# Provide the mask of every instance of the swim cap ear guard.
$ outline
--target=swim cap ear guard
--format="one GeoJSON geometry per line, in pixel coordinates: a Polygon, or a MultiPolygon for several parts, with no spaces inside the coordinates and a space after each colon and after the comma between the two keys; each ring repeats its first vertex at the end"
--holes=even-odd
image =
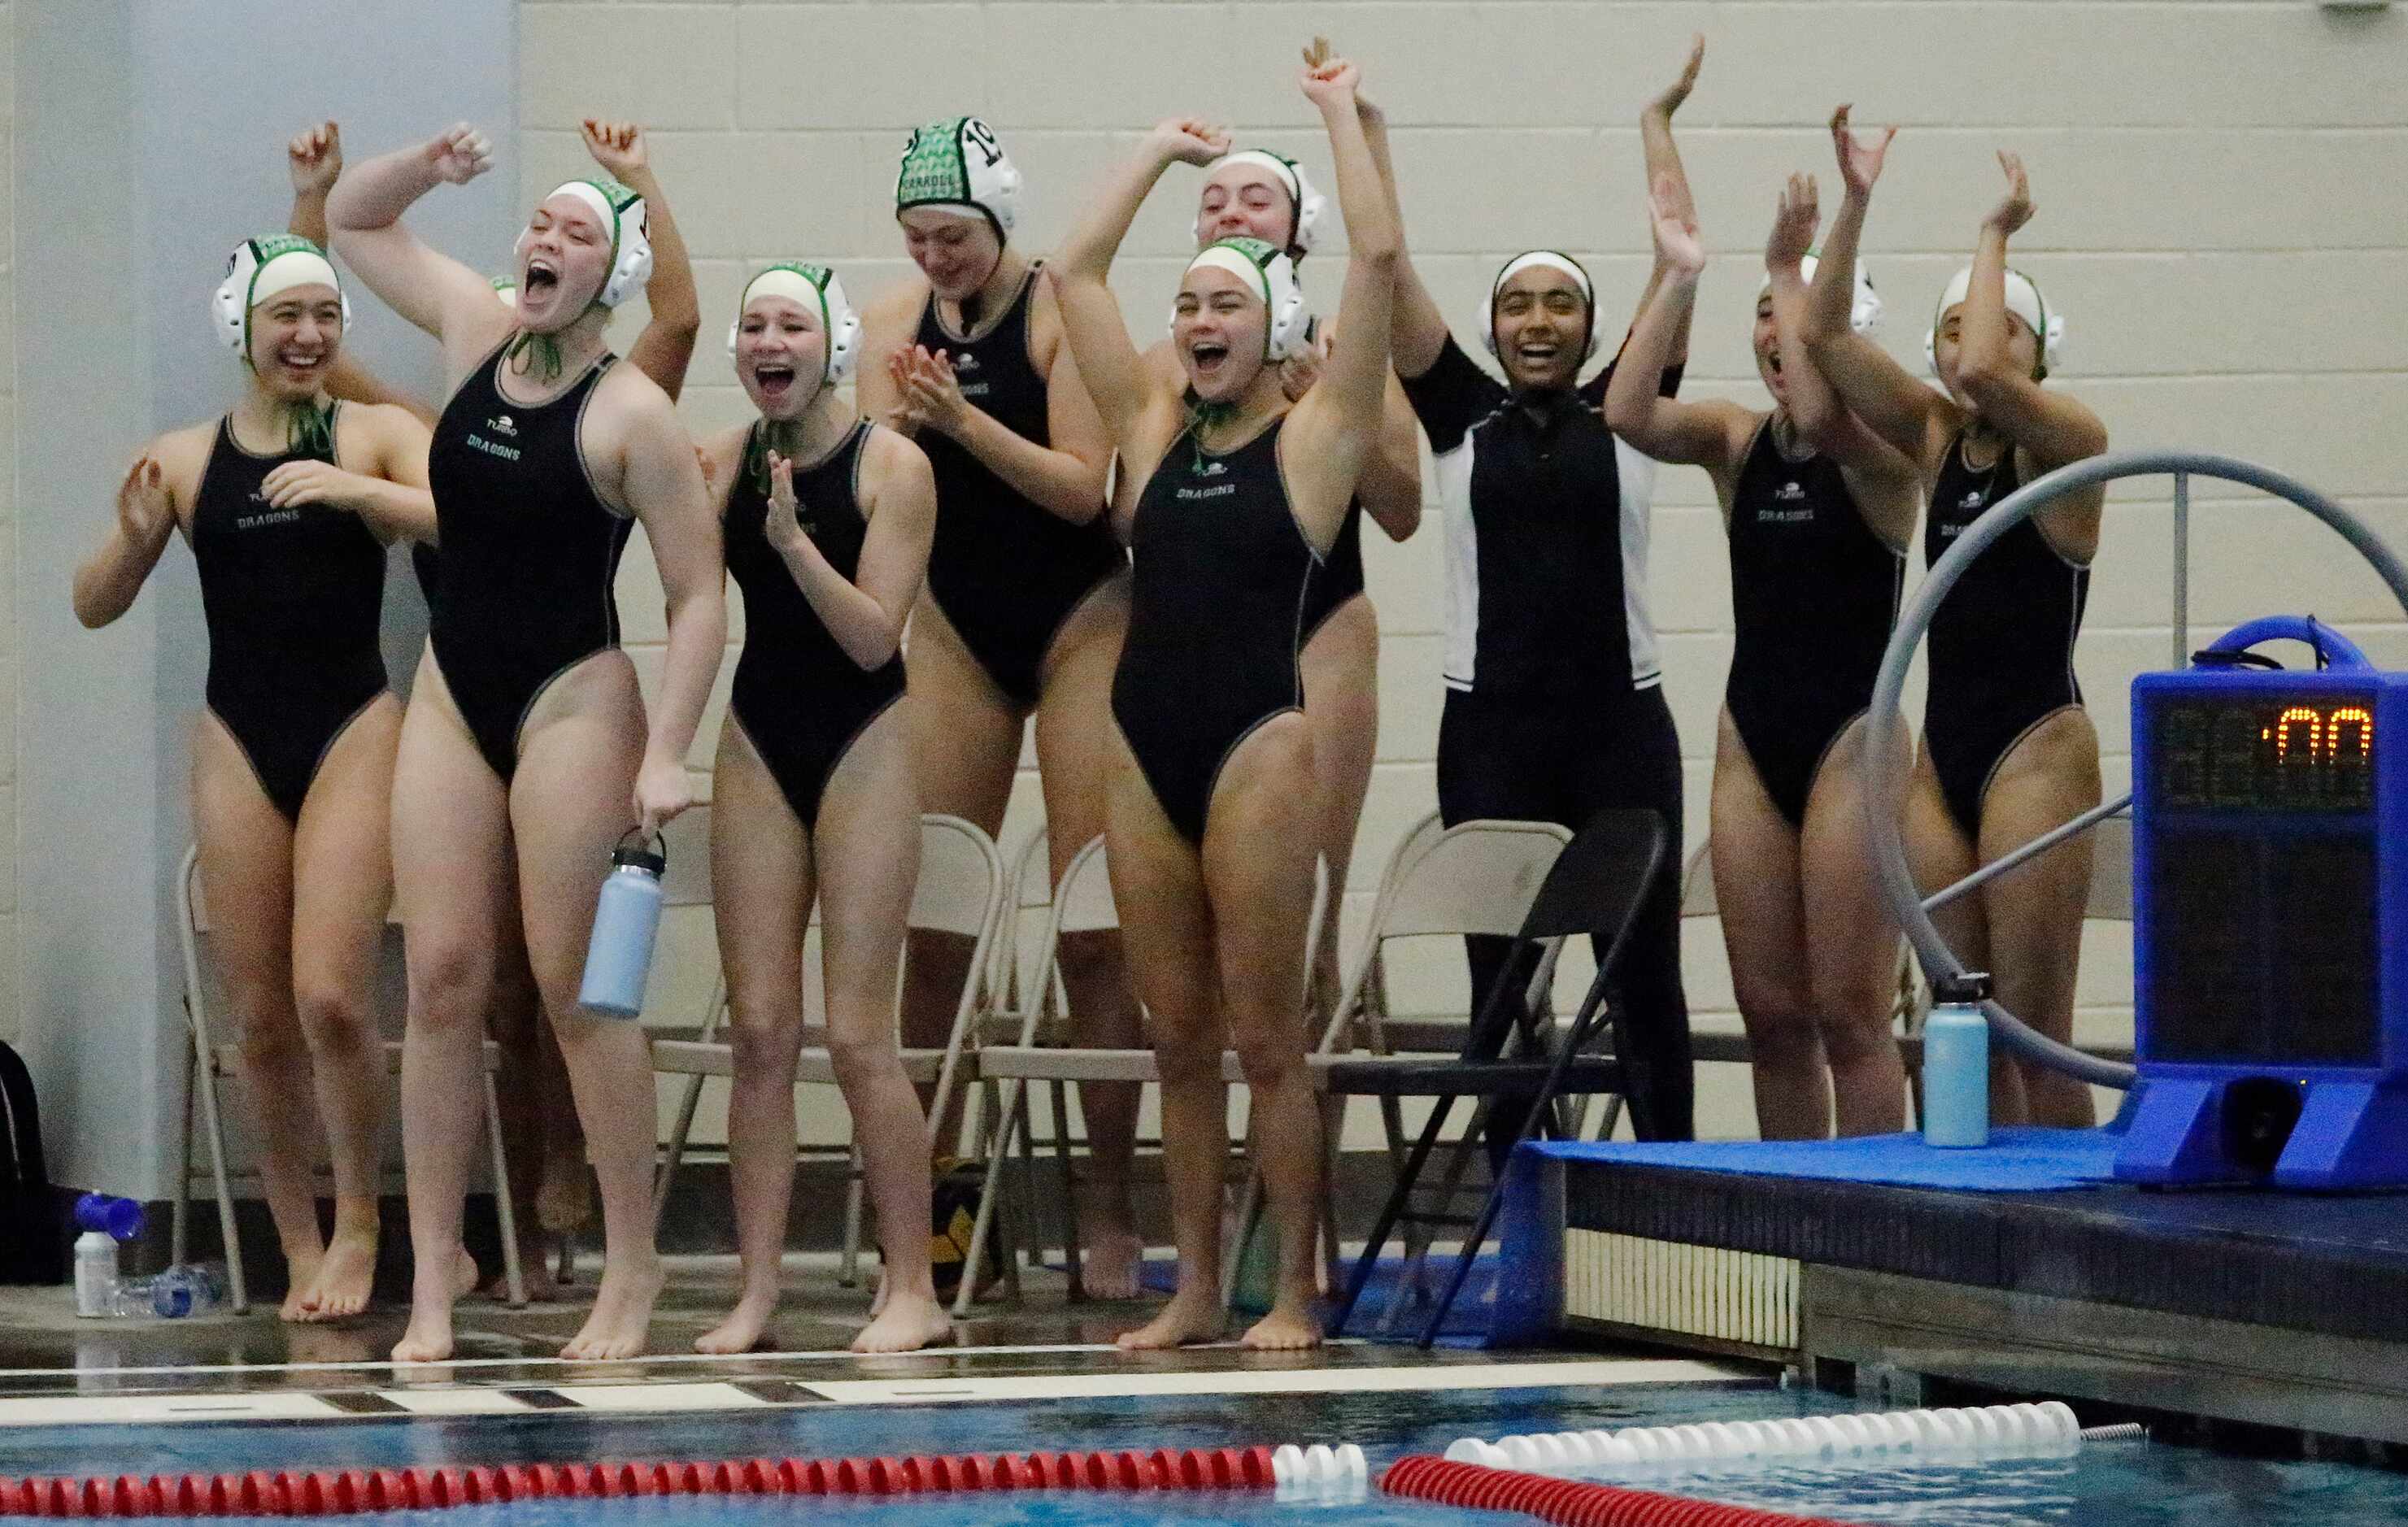
{"type": "Polygon", "coordinates": [[[229,256],[224,278],[214,292],[210,304],[211,330],[216,338],[250,364],[250,315],[251,308],[282,291],[300,285],[322,284],[334,287],[341,303],[341,321],[347,333],[352,319],[351,305],[330,259],[315,242],[293,235],[244,240],[229,256]]]}
{"type": "MultiPolygon", "coordinates": [[[[1852,332],[1869,335],[1878,328],[1885,308],[1863,264],[1859,262],[1856,268],[1849,321],[1852,332]]],[[[1810,252],[1799,259],[1800,274],[1803,280],[1811,284],[1819,266],[1819,259],[1815,253],[1810,252]]],[[[1771,280],[1769,275],[1764,279],[1757,293],[1758,301],[1771,289],[1771,280]]]]}
{"type": "MultiPolygon", "coordinates": [[[[1313,187],[1297,161],[1268,150],[1245,150],[1227,154],[1205,167],[1206,178],[1224,165],[1241,164],[1259,165],[1270,171],[1285,189],[1291,200],[1292,236],[1288,252],[1292,259],[1299,259],[1314,248],[1327,212],[1327,198],[1313,187]]],[[[1204,239],[1204,217],[1199,214],[1195,234],[1200,244],[1204,239]]]]}
{"type": "Polygon", "coordinates": [[[936,121],[913,130],[900,159],[896,188],[896,213],[918,207],[968,207],[985,215],[1000,240],[1007,240],[1015,222],[1022,178],[991,127],[979,118],[964,116],[936,121]]]}
{"type": "MultiPolygon", "coordinates": [[[[2044,379],[2061,362],[2065,322],[2062,315],[2048,308],[2035,282],[2012,267],[2005,272],[2005,305],[2009,312],[2022,318],[2041,342],[2041,378],[2044,379]]],[[[1969,293],[1973,267],[1966,265],[1952,278],[1934,311],[1931,325],[1925,335],[1924,348],[1928,366],[1935,378],[1940,377],[1936,349],[1938,325],[1949,308],[1963,303],[1969,293]]]]}
{"type": "MultiPolygon", "coordinates": [[[[1187,272],[1205,265],[1240,275],[1265,304],[1268,314],[1265,360],[1272,364],[1282,362],[1299,350],[1310,333],[1311,321],[1291,257],[1276,246],[1260,239],[1241,236],[1220,240],[1207,247],[1189,263],[1187,272]]],[[[1171,322],[1177,323],[1175,307],[1171,322]]]]}
{"type": "Polygon", "coordinates": [[[1481,317],[1479,327],[1486,352],[1495,357],[1499,354],[1496,335],[1496,310],[1498,298],[1507,281],[1525,269],[1537,265],[1545,265],[1570,274],[1584,297],[1587,311],[1581,363],[1592,359],[1598,348],[1594,287],[1584,268],[1570,255],[1551,250],[1532,250],[1515,257],[1502,266],[1494,280],[1481,317]]]}
{"type": "Polygon", "coordinates": [[[518,288],[516,278],[511,276],[497,276],[490,278],[489,283],[503,305],[512,308],[516,307],[518,288]]]}
{"type": "Polygon", "coordinates": [[[851,307],[838,279],[829,266],[797,263],[781,263],[770,266],[750,278],[739,298],[738,312],[728,332],[727,346],[731,360],[737,353],[744,308],[754,294],[783,296],[805,306],[816,306],[826,339],[824,379],[834,384],[851,376],[859,356],[862,335],[861,321],[851,307]]]}
{"type": "MultiPolygon", "coordinates": [[[[647,230],[648,210],[642,197],[631,188],[610,179],[578,179],[555,187],[543,200],[565,194],[575,195],[594,209],[598,219],[611,229],[612,243],[609,271],[594,303],[612,309],[646,286],[655,263],[647,230]]],[[[532,228],[523,231],[513,247],[514,255],[522,257],[532,235],[532,228]]]]}

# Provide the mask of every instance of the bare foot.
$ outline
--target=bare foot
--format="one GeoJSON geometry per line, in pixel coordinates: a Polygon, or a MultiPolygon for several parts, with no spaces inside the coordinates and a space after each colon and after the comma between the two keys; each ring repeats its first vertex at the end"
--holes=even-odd
{"type": "Polygon", "coordinates": [[[763,1293],[745,1292],[724,1320],[694,1341],[695,1351],[708,1354],[733,1354],[770,1349],[774,1345],[767,1339],[767,1328],[777,1308],[778,1293],[774,1288],[763,1293]]]}
{"type": "Polygon", "coordinates": [[[1314,1318],[1309,1304],[1299,1306],[1282,1301],[1241,1337],[1241,1344],[1248,1349],[1262,1350],[1296,1350],[1320,1347],[1325,1339],[1322,1327],[1314,1318]]]}
{"type": "Polygon", "coordinates": [[[451,1277],[451,1296],[455,1299],[472,1292],[478,1287],[480,1277],[478,1265],[468,1252],[462,1249],[455,1252],[451,1277]]]}
{"type": "MultiPolygon", "coordinates": [[[[453,1351],[452,1302],[463,1290],[456,1263],[448,1277],[438,1277],[434,1288],[428,1288],[423,1277],[416,1280],[409,1320],[406,1332],[391,1351],[394,1362],[406,1363],[441,1362],[451,1357],[453,1351]]],[[[474,1285],[474,1263],[462,1252],[459,1259],[467,1264],[469,1288],[474,1285]]]]}
{"type": "Polygon", "coordinates": [[[1141,1270],[1144,1246],[1138,1236],[1128,1232],[1111,1232],[1092,1238],[1086,1248],[1082,1271],[1082,1282],[1087,1298],[1105,1301],[1125,1301],[1139,1297],[1142,1293],[1141,1270]]]}
{"type": "Polygon", "coordinates": [[[1195,1343],[1219,1340],[1225,1330],[1225,1317],[1214,1292],[1197,1290],[1181,1290],[1150,1323],[1118,1337],[1117,1344],[1124,1350],[1166,1349],[1195,1343]]]}
{"type": "Polygon", "coordinates": [[[565,1359],[585,1361],[611,1361],[637,1355],[644,1349],[652,1308],[664,1283],[664,1271],[658,1255],[652,1252],[638,1260],[624,1258],[606,1263],[592,1313],[580,1332],[559,1353],[565,1359]]]}
{"type": "Polygon", "coordinates": [[[855,1353],[885,1353],[913,1351],[951,1337],[953,1326],[946,1311],[931,1292],[895,1294],[850,1346],[855,1353]]]}
{"type": "Polygon", "coordinates": [[[305,1253],[287,1252],[288,1292],[280,1311],[280,1318],[286,1322],[301,1323],[319,1319],[310,1306],[310,1298],[316,1287],[324,1259],[323,1248],[314,1248],[305,1253]]]}
{"type": "Polygon", "coordinates": [[[368,1306],[378,1256],[378,1241],[374,1234],[356,1234],[338,1232],[329,1246],[305,1300],[303,1320],[322,1320],[344,1319],[360,1314],[368,1306]]]}

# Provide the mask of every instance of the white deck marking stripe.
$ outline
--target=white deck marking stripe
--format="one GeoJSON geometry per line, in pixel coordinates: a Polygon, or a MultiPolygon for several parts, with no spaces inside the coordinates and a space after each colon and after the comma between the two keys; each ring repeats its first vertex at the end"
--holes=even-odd
{"type": "Polygon", "coordinates": [[[0,1399],[0,1426],[46,1426],[107,1423],[139,1424],[218,1420],[306,1420],[341,1419],[345,1413],[314,1394],[287,1392],[149,1395],[59,1395],[0,1399]]]}
{"type": "Polygon", "coordinates": [[[415,1415],[430,1416],[525,1415],[535,1413],[529,1406],[497,1388],[429,1388],[378,1391],[379,1396],[415,1415]]]}
{"type": "Polygon", "coordinates": [[[1103,1374],[886,1380],[805,1381],[807,1389],[834,1402],[860,1405],[908,1404],[1181,1394],[1196,1395],[1440,1391],[1574,1386],[1619,1386],[1723,1381],[1754,1376],[1741,1367],[1680,1360],[1623,1360],[1586,1362],[1426,1365],[1378,1368],[1341,1367],[1216,1372],[1103,1374]]]}
{"type": "Polygon", "coordinates": [[[768,1407],[771,1404],[727,1383],[665,1384],[558,1385],[556,1391],[575,1401],[580,1408],[605,1412],[651,1411],[717,1411],[768,1407]]]}
{"type": "MultiPolygon", "coordinates": [[[[823,1402],[854,1405],[896,1405],[1134,1396],[1462,1391],[1526,1388],[1636,1386],[1744,1380],[1757,1375],[1743,1366],[1681,1360],[1576,1360],[1508,1363],[1455,1363],[1399,1366],[990,1377],[932,1377],[919,1380],[833,1380],[801,1385],[823,1402]]],[[[153,1395],[65,1395],[0,1398],[0,1427],[185,1422],[206,1420],[377,1420],[392,1415],[345,1411],[314,1394],[284,1392],[153,1395]]],[[[727,1383],[554,1385],[581,1410],[621,1413],[722,1411],[784,1408],[727,1383]]],[[[500,1388],[429,1387],[366,1391],[416,1416],[563,1414],[534,1410],[500,1388]]]]}

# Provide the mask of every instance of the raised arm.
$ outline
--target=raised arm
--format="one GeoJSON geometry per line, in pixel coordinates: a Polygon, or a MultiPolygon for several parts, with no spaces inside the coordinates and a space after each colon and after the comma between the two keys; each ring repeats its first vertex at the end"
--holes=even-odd
{"type": "Polygon", "coordinates": [[[1391,195],[1374,161],[1354,96],[1359,71],[1350,61],[1328,56],[1326,42],[1317,38],[1306,54],[1303,90],[1323,118],[1330,141],[1340,201],[1348,232],[1348,266],[1324,377],[1290,420],[1305,450],[1284,455],[1290,484],[1324,501],[1312,507],[1326,511],[1332,536],[1377,445],[1390,365],[1389,344],[1400,241],[1391,195]]]}
{"type": "Polygon", "coordinates": [[[690,257],[658,179],[649,164],[648,147],[637,124],[585,119],[580,128],[588,151],[604,171],[641,195],[646,205],[646,228],[654,254],[654,266],[643,291],[650,319],[627,351],[626,359],[662,387],[673,403],[681,393],[701,322],[698,297],[690,257]]]}
{"type": "Polygon", "coordinates": [[[865,493],[869,519],[854,578],[848,579],[836,570],[798,523],[792,486],[792,464],[772,452],[769,459],[771,487],[766,522],[768,537],[805,598],[848,656],[865,670],[876,669],[896,656],[924,578],[936,514],[934,478],[924,454],[911,442],[882,429],[865,443],[865,493]]]}
{"type": "MultiPolygon", "coordinates": [[[[2007,241],[2033,214],[2025,169],[2018,156],[2001,151],[1999,157],[2009,181],[2007,193],[1982,223],[1971,281],[1959,317],[1955,380],[1985,421],[2029,454],[2042,471],[2105,451],[2107,430],[2093,411],[2073,398],[2042,387],[2040,377],[2017,364],[2010,352],[2005,292],[2007,241]]],[[[2033,335],[2043,358],[2038,371],[2044,376],[2046,335],[2033,335]]]]}
{"type": "Polygon", "coordinates": [[[666,596],[668,634],[660,687],[650,706],[647,743],[635,787],[633,809],[647,831],[681,812],[692,802],[692,783],[684,764],[725,648],[725,606],[724,564],[719,527],[697,453],[665,395],[647,383],[638,383],[628,414],[621,474],[622,499],[644,527],[666,596]]]}
{"type": "Polygon", "coordinates": [[[1871,193],[1895,127],[1871,143],[1857,139],[1849,127],[1849,106],[1836,109],[1830,124],[1845,189],[1842,203],[1822,249],[1805,310],[1804,335],[1813,366],[1832,384],[1841,401],[1870,429],[1928,473],[1957,425],[1954,404],[1906,372],[1881,347],[1851,327],[1858,249],[1871,193]]]}
{"type": "MultiPolygon", "coordinates": [[[[1383,399],[1379,438],[1361,473],[1356,492],[1367,512],[1392,540],[1403,541],[1418,528],[1422,508],[1419,424],[1395,373],[1392,357],[1388,375],[1383,379],[1383,399]]],[[[1386,203],[1391,225],[1398,230],[1399,267],[1403,263],[1400,207],[1396,187],[1384,112],[1362,93],[1358,82],[1356,96],[1357,114],[1386,203]]],[[[1398,283],[1392,278],[1391,337],[1396,334],[1395,294],[1398,283]]],[[[1291,398],[1301,398],[1306,387],[1290,390],[1291,398]]],[[[1315,380],[1326,354],[1312,367],[1315,380]]]]}
{"type": "Polygon", "coordinates": [[[1681,186],[1669,172],[1657,178],[1651,196],[1651,223],[1658,278],[1640,311],[1605,393],[1604,415],[1609,429],[1643,453],[1663,462],[1707,467],[1726,506],[1756,417],[1727,400],[1686,402],[1661,395],[1660,375],[1676,361],[1675,345],[1683,342],[1690,324],[1698,281],[1707,261],[1692,212],[1684,209],[1681,186]]]}
{"type": "MultiPolygon", "coordinates": [[[[330,121],[293,137],[288,144],[288,170],[295,196],[288,219],[288,232],[325,247],[330,245],[325,202],[342,169],[338,123],[330,121]]],[[[403,407],[431,428],[437,415],[422,402],[394,389],[351,356],[348,344],[338,350],[326,379],[327,392],[336,398],[364,404],[387,405],[403,407]]]]}
{"type": "Polygon", "coordinates": [[[1437,361],[1450,336],[1445,318],[1413,265],[1404,236],[1404,225],[1384,112],[1358,96],[1358,114],[1388,201],[1390,221],[1398,235],[1398,252],[1394,267],[1390,341],[1392,368],[1398,378],[1412,378],[1425,375],[1437,361]]]}
{"type": "Polygon", "coordinates": [[[1111,174],[1070,236],[1047,267],[1060,311],[1066,344],[1113,446],[1125,449],[1144,414],[1165,393],[1150,376],[1107,283],[1111,265],[1137,213],[1162,173],[1173,163],[1206,164],[1228,150],[1228,136],[1222,129],[1195,119],[1169,119],[1156,125],[1128,161],[1111,174]]]}
{"type": "MultiPolygon", "coordinates": [[[[1693,91],[1701,68],[1706,41],[1701,34],[1693,35],[1691,50],[1676,80],[1643,107],[1640,119],[1645,184],[1652,198],[1669,184],[1670,206],[1680,220],[1694,227],[1696,221],[1695,202],[1671,130],[1673,116],[1693,91]]],[[[1688,353],[1692,310],[1684,308],[1664,362],[1668,366],[1684,364],[1688,353]]],[[[1659,252],[1640,304],[1643,309],[1667,273],[1659,252]]]]}
{"type": "Polygon", "coordinates": [[[294,192],[294,202],[288,219],[288,232],[325,248],[328,244],[327,198],[341,173],[342,162],[338,124],[331,120],[294,136],[288,143],[288,171],[294,192]]]}
{"type": "Polygon", "coordinates": [[[114,521],[99,547],[78,566],[72,583],[72,605],[79,622],[87,629],[98,629],[113,622],[130,608],[177,528],[179,517],[169,466],[177,454],[172,437],[161,437],[137,456],[118,489],[114,521]]]}
{"type": "Polygon", "coordinates": [[[396,150],[350,168],[334,186],[324,208],[334,250],[380,298],[415,325],[447,343],[447,349],[473,347],[489,334],[496,335],[508,327],[507,315],[496,308],[489,282],[470,268],[424,244],[398,221],[409,206],[438,184],[464,184],[491,168],[491,144],[475,129],[463,122],[419,146],[396,150]]]}

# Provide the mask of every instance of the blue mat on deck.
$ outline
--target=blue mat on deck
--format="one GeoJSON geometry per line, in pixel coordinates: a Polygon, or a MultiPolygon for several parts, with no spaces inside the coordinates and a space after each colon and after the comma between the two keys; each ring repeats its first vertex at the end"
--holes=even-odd
{"type": "Polygon", "coordinates": [[[2112,1178],[2114,1159],[2124,1136],[2103,1129],[2080,1131],[2012,1126],[1992,1131],[1990,1147],[1977,1149],[1944,1149],[1928,1147],[1914,1134],[1798,1142],[1722,1141],[1648,1143],[1609,1142],[1539,1142],[1520,1148],[1548,1157],[1596,1163],[1638,1164],[1762,1176],[1946,1190],[2001,1192],[2051,1191],[2101,1186],[2112,1178]]]}

